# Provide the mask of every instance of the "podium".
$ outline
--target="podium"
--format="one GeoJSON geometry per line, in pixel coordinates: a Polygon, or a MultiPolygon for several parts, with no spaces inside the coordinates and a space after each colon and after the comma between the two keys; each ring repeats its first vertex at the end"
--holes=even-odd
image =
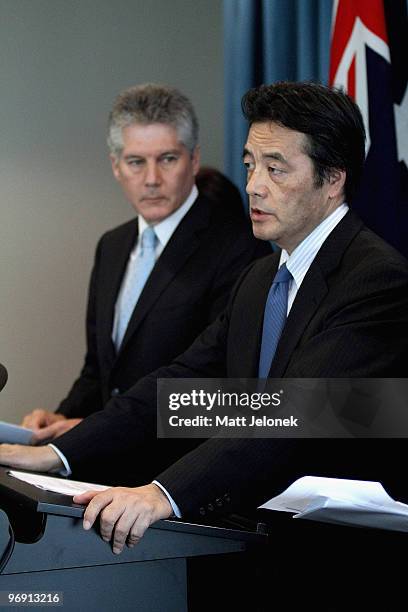
{"type": "Polygon", "coordinates": [[[187,610],[186,560],[197,556],[244,552],[251,545],[265,542],[266,535],[246,531],[186,523],[176,520],[162,520],[151,526],[137,546],[131,549],[127,548],[119,555],[114,555],[109,545],[102,540],[96,529],[84,531],[82,527],[83,507],[73,503],[70,497],[43,490],[9,476],[7,468],[0,467],[0,547],[1,561],[0,590],[4,606],[8,592],[23,593],[59,593],[60,603],[47,604],[57,607],[61,605],[64,611],[76,611],[84,609],[91,611],[146,611],[181,612],[187,610]]]}

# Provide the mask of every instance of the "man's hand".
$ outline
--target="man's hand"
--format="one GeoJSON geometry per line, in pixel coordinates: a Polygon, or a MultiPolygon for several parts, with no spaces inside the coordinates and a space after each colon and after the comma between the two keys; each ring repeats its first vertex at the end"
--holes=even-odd
{"type": "Polygon", "coordinates": [[[80,423],[84,419],[80,418],[72,419],[68,419],[64,417],[62,420],[58,420],[46,427],[39,429],[34,429],[34,433],[31,439],[31,444],[35,445],[40,444],[47,440],[51,440],[59,436],[68,431],[80,423]]]}
{"type": "Polygon", "coordinates": [[[34,434],[31,440],[32,445],[40,444],[47,440],[51,440],[70,430],[82,421],[82,418],[68,419],[63,414],[58,414],[41,409],[36,409],[25,416],[22,422],[22,426],[33,430],[34,434]]]}
{"type": "Polygon", "coordinates": [[[14,467],[27,469],[44,472],[53,471],[58,471],[64,467],[59,457],[51,447],[46,446],[38,447],[26,446],[15,444],[0,444],[0,464],[14,467]]]}
{"type": "Polygon", "coordinates": [[[172,516],[172,508],[165,494],[154,483],[145,486],[134,488],[117,487],[101,492],[90,491],[74,496],[73,501],[78,504],[89,504],[84,515],[83,526],[86,530],[91,528],[99,514],[100,516],[100,532],[103,539],[107,542],[112,541],[113,552],[118,555],[122,550],[125,544],[132,547],[139,542],[147,528],[153,523],[160,519],[164,519],[172,516]]]}
{"type": "Polygon", "coordinates": [[[58,421],[66,420],[65,416],[61,414],[57,414],[43,409],[35,409],[24,417],[22,422],[22,426],[31,429],[38,429],[47,427],[54,423],[58,421]]]}

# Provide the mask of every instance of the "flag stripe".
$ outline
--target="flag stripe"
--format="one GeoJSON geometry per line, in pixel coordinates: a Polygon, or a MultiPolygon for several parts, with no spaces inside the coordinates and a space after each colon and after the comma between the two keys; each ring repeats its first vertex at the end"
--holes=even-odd
{"type": "Polygon", "coordinates": [[[330,73],[329,82],[333,84],[341,60],[351,36],[357,17],[363,22],[367,29],[387,43],[388,39],[385,22],[383,0],[359,0],[355,2],[351,0],[340,0],[337,6],[337,10],[334,16],[334,24],[332,40],[330,73]]]}

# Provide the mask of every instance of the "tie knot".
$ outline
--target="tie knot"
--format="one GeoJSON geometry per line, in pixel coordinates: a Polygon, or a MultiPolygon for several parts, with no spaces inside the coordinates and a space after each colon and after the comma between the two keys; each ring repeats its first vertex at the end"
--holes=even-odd
{"type": "Polygon", "coordinates": [[[153,227],[148,226],[143,232],[142,235],[141,240],[141,244],[142,248],[154,248],[156,243],[157,237],[156,235],[153,227]]]}
{"type": "Polygon", "coordinates": [[[292,279],[293,278],[291,272],[287,269],[286,264],[283,264],[279,269],[276,274],[273,280],[273,283],[285,283],[292,279]]]}

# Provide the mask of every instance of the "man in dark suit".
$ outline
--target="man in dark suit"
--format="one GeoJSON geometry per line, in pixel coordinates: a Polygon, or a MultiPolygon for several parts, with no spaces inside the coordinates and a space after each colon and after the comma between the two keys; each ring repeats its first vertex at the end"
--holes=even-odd
{"type": "Polygon", "coordinates": [[[211,323],[226,305],[229,293],[240,272],[255,258],[272,252],[269,245],[254,239],[244,216],[229,212],[222,202],[212,203],[196,191],[195,178],[199,168],[198,123],[192,103],[176,89],[156,85],[141,85],[124,91],[117,97],[110,116],[108,140],[113,173],[139,217],[105,234],[98,243],[90,285],[87,318],[87,352],[81,374],[55,413],[37,409],[25,417],[22,425],[36,429],[37,442],[55,437],[67,431],[85,417],[103,408],[110,398],[124,392],[145,375],[166,364],[186,349],[206,326],[211,323]],[[155,233],[154,266],[137,301],[131,304],[129,313],[123,296],[132,279],[132,267],[141,248],[140,236],[146,227],[154,227],[155,233]]]}
{"type": "MultiPolygon", "coordinates": [[[[95,414],[55,443],[73,470],[90,460],[102,460],[108,446],[113,461],[127,449],[136,463],[146,455],[146,443],[156,437],[156,378],[221,377],[398,377],[407,375],[408,351],[408,262],[361,223],[345,202],[351,200],[364,163],[364,127],[358,107],[344,93],[315,84],[281,83],[250,90],[244,97],[242,108],[251,126],[244,152],[253,229],[257,237],[275,241],[283,250],[251,265],[241,276],[232,293],[226,310],[191,346],[170,365],[146,377],[122,397],[111,400],[102,412],[95,414]],[[270,328],[282,319],[280,334],[270,335],[270,328]]],[[[173,514],[197,518],[236,511],[249,504],[253,507],[299,476],[309,473],[358,477],[359,466],[351,460],[353,450],[342,441],[273,439],[213,439],[205,442],[158,475],[152,483],[138,488],[119,488],[74,497],[75,502],[88,504],[83,525],[89,529],[101,512],[100,527],[103,538],[112,541],[114,552],[120,552],[125,544],[135,545],[151,522],[173,514]]],[[[52,448],[15,448],[4,445],[0,450],[0,462],[45,470],[62,468],[62,463],[52,448]]],[[[368,470],[376,470],[370,461],[379,450],[374,440],[356,441],[366,443],[368,470]]],[[[354,452],[363,448],[355,443],[354,452]]]]}

